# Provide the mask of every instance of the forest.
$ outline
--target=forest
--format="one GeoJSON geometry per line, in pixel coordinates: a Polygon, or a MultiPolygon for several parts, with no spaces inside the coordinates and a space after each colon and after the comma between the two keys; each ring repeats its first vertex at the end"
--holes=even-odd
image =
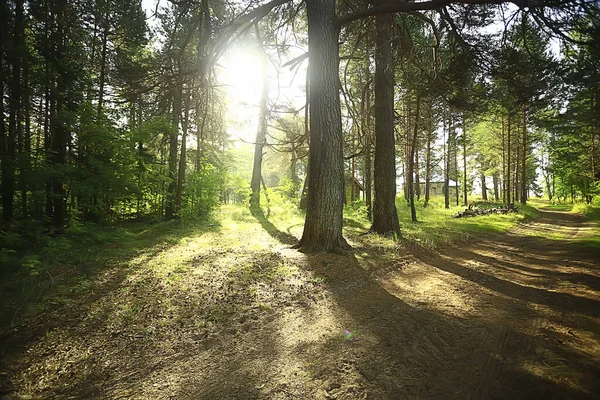
{"type": "Polygon", "coordinates": [[[593,399],[600,393],[600,23],[600,4],[595,0],[270,0],[3,0],[0,9],[0,399],[136,398],[143,399],[489,399],[496,398],[593,399]]]}

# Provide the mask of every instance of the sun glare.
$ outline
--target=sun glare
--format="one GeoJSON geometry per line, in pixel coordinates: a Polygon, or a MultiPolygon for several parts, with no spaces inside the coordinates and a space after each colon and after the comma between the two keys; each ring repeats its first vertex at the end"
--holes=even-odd
{"type": "Polygon", "coordinates": [[[228,133],[232,139],[239,139],[251,143],[257,130],[259,107],[264,76],[264,63],[258,50],[248,45],[239,44],[231,48],[226,55],[222,64],[223,68],[220,77],[221,82],[225,87],[227,98],[227,117],[228,133]]]}

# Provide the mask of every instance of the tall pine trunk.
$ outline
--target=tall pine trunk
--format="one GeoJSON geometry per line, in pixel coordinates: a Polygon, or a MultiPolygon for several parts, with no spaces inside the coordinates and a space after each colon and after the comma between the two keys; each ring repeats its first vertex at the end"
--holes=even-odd
{"type": "Polygon", "coordinates": [[[394,119],[394,73],[391,43],[393,18],[391,15],[378,15],[376,19],[375,83],[375,149],[374,172],[375,195],[373,209],[373,221],[371,227],[371,231],[381,234],[400,237],[400,228],[395,201],[396,195],[396,175],[395,152],[394,119]]]}
{"type": "Polygon", "coordinates": [[[420,111],[420,97],[417,93],[416,103],[415,118],[414,130],[410,145],[409,151],[410,151],[408,159],[407,183],[408,187],[409,202],[411,210],[411,218],[413,222],[417,222],[417,217],[415,203],[415,185],[413,180],[414,172],[416,151],[418,131],[418,122],[420,111]]]}
{"type": "Polygon", "coordinates": [[[22,54],[23,50],[24,20],[23,0],[17,0],[15,3],[15,14],[13,37],[13,48],[9,53],[12,60],[12,74],[9,88],[9,118],[8,135],[5,144],[5,151],[2,164],[2,189],[3,219],[8,222],[13,218],[14,210],[14,199],[16,184],[15,174],[16,162],[17,141],[21,134],[21,75],[22,54]]]}
{"type": "Polygon", "coordinates": [[[335,0],[306,0],[308,27],[310,67],[310,140],[308,182],[308,202],[303,234],[297,248],[304,252],[315,252],[320,251],[341,252],[351,249],[342,235],[344,192],[344,176],[343,143],[339,91],[339,29],[335,27],[335,0]]]}
{"type": "Polygon", "coordinates": [[[511,116],[509,111],[507,122],[507,159],[506,182],[506,203],[509,204],[511,203],[511,145],[511,116]]]}
{"type": "Polygon", "coordinates": [[[523,132],[522,155],[522,168],[521,189],[521,203],[525,205],[527,201],[527,169],[526,165],[527,153],[527,111],[526,107],[523,107],[523,132]]]}

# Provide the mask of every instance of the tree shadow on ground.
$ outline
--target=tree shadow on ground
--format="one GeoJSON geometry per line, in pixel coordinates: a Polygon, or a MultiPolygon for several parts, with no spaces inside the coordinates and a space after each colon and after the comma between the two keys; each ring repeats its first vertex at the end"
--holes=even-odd
{"type": "MultiPolygon", "coordinates": [[[[514,329],[501,318],[494,320],[478,316],[459,317],[425,305],[410,305],[384,288],[372,275],[363,270],[354,256],[332,257],[327,262],[327,268],[323,268],[323,256],[314,256],[307,259],[312,272],[324,278],[327,288],[346,317],[346,323],[358,332],[357,340],[335,346],[330,343],[315,343],[307,357],[315,357],[319,354],[328,354],[339,363],[345,361],[336,354],[345,353],[338,348],[345,345],[347,355],[362,381],[363,391],[377,398],[462,399],[546,398],[565,399],[591,398],[590,392],[549,381],[523,369],[522,360],[540,364],[544,361],[531,352],[532,337],[514,329]]],[[[594,374],[598,369],[586,370],[592,359],[579,365],[572,365],[580,374],[594,374]]],[[[335,373],[335,366],[331,365],[319,373],[335,373]]],[[[347,393],[339,393],[342,398],[350,398],[347,393]]],[[[596,382],[591,389],[599,389],[596,382]]]]}
{"type": "Polygon", "coordinates": [[[251,213],[256,219],[260,224],[263,229],[273,238],[285,245],[292,246],[298,244],[298,238],[288,233],[282,231],[277,228],[264,214],[261,210],[256,210],[251,210],[251,213]]]}
{"type": "MultiPolygon", "coordinates": [[[[140,258],[150,259],[167,251],[177,245],[177,238],[217,231],[221,228],[216,224],[202,224],[185,228],[173,227],[173,223],[158,223],[149,226],[145,223],[141,231],[135,226],[129,228],[139,240],[144,249],[138,249],[137,245],[121,250],[117,261],[111,251],[90,250],[102,255],[90,266],[72,266],[75,276],[85,276],[87,283],[84,290],[78,293],[69,284],[74,283],[67,279],[54,285],[53,291],[46,296],[39,298],[39,305],[33,306],[41,311],[35,315],[22,318],[15,327],[3,327],[0,336],[0,372],[8,371],[10,376],[19,373],[34,374],[43,372],[45,365],[37,365],[36,352],[42,349],[44,341],[50,341],[57,352],[61,348],[63,340],[79,342],[77,337],[78,327],[90,328],[96,324],[102,326],[106,325],[107,309],[94,309],[102,299],[121,290],[130,276],[143,267],[143,263],[132,264],[133,260],[140,258]],[[32,354],[32,365],[22,365],[27,362],[28,354],[32,354]]],[[[108,368],[95,365],[93,349],[87,349],[76,362],[72,360],[62,360],[74,365],[86,360],[94,367],[88,369],[90,381],[79,388],[84,397],[94,396],[103,391],[92,383],[95,379],[100,383],[108,368]]],[[[52,389],[57,395],[63,390],[70,393],[77,389],[70,384],[65,387],[58,386],[52,389]]],[[[120,243],[103,243],[98,243],[96,247],[120,246],[120,243]]],[[[70,372],[66,369],[56,372],[66,379],[70,372]]],[[[2,301],[10,301],[10,293],[4,293],[2,301]]],[[[115,332],[120,336],[122,332],[115,332]]],[[[144,364],[143,360],[138,362],[144,364]]]]}

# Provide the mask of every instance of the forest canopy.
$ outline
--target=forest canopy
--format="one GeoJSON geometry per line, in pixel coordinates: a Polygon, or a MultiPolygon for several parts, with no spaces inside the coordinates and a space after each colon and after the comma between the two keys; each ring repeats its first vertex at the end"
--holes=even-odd
{"type": "Polygon", "coordinates": [[[600,12],[597,1],[576,0],[564,1],[437,0],[414,2],[386,1],[270,1],[172,0],[168,1],[114,0],[75,1],[59,0],[9,0],[0,4],[0,139],[2,232],[60,232],[74,222],[108,224],[124,220],[203,219],[222,203],[235,202],[259,211],[266,191],[276,186],[280,195],[306,212],[304,233],[298,245],[302,251],[344,251],[350,249],[342,235],[344,204],[361,201],[376,233],[401,237],[396,200],[399,185],[416,221],[417,200],[426,207],[432,194],[443,195],[446,208],[452,202],[467,204],[473,192],[509,204],[544,195],[552,201],[600,201],[598,153],[600,126],[600,12]],[[232,140],[231,102],[223,79],[224,61],[233,47],[242,43],[255,49],[257,66],[236,71],[251,71],[259,101],[251,107],[256,132],[245,144],[232,140]],[[282,77],[297,86],[284,95],[282,77]],[[434,181],[443,182],[443,192],[431,193],[434,181]]]}

